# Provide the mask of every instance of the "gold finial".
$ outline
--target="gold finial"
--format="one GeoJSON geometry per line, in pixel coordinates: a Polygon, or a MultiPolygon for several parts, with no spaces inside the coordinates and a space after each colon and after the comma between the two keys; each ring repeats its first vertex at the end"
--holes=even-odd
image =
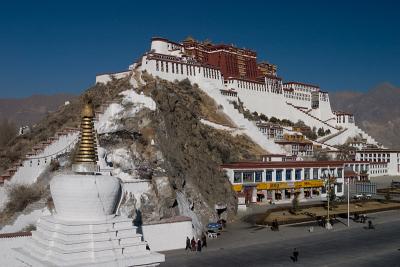
{"type": "Polygon", "coordinates": [[[92,103],[89,100],[84,106],[81,113],[81,127],[80,139],[78,149],[75,155],[74,160],[74,164],[73,169],[77,172],[95,172],[96,168],[97,156],[97,147],[96,138],[93,119],[94,117],[94,112],[92,103]]]}
{"type": "Polygon", "coordinates": [[[88,102],[87,104],[86,102],[82,110],[81,115],[82,118],[86,117],[91,118],[95,117],[94,116],[94,114],[93,105],[90,103],[92,102],[88,102]]]}

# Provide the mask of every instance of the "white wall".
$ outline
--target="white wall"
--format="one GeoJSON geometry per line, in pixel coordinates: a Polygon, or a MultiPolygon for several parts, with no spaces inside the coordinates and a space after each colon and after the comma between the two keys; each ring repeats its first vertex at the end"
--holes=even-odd
{"type": "Polygon", "coordinates": [[[362,137],[367,139],[367,143],[371,144],[378,145],[377,141],[358,127],[354,124],[347,124],[347,130],[336,136],[326,141],[325,143],[332,146],[334,145],[338,145],[343,144],[350,138],[361,135],[362,137]]]}
{"type": "Polygon", "coordinates": [[[130,73],[130,71],[125,71],[121,72],[107,74],[104,74],[96,75],[96,83],[101,83],[105,84],[112,80],[112,76],[117,79],[120,79],[125,77],[129,75],[130,73]]]}
{"type": "Polygon", "coordinates": [[[143,236],[144,240],[147,241],[151,251],[164,251],[177,249],[181,249],[186,247],[186,237],[192,238],[193,236],[192,224],[191,220],[182,221],[170,223],[152,224],[142,226],[143,236]]]}
{"type": "Polygon", "coordinates": [[[11,267],[24,266],[18,259],[17,261],[17,253],[12,249],[15,248],[19,248],[23,246],[30,238],[31,240],[31,236],[21,236],[23,237],[4,238],[0,238],[0,255],[1,261],[0,259],[1,266],[7,267],[11,267]]]}

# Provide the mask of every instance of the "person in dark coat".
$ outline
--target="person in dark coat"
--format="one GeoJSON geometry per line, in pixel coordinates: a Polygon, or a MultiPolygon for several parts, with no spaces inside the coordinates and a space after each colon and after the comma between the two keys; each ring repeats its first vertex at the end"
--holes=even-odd
{"type": "Polygon", "coordinates": [[[204,232],[202,235],[202,241],[201,239],[202,243],[202,247],[207,247],[207,238],[204,232]]]}
{"type": "Polygon", "coordinates": [[[187,237],[186,240],[186,246],[185,250],[188,250],[189,249],[190,251],[191,247],[191,243],[189,237],[187,237]]]}
{"type": "Polygon", "coordinates": [[[202,247],[202,243],[200,239],[198,239],[197,242],[197,251],[200,252],[201,252],[202,247]]]}
{"type": "Polygon", "coordinates": [[[194,238],[194,236],[191,241],[191,249],[192,251],[196,251],[196,242],[194,238]]]}
{"type": "Polygon", "coordinates": [[[294,248],[293,255],[293,261],[295,262],[299,261],[298,260],[299,253],[296,248],[294,248]]]}

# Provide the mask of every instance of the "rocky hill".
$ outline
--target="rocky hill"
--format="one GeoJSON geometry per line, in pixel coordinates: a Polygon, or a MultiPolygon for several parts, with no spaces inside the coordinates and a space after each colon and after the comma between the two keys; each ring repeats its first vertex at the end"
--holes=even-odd
{"type": "Polygon", "coordinates": [[[29,97],[16,99],[0,99],[0,120],[7,119],[14,122],[17,126],[30,125],[34,124],[38,122],[42,119],[49,113],[56,111],[60,106],[64,105],[65,101],[73,101],[77,96],[71,94],[67,94],[59,93],[61,94],[47,95],[34,95],[29,97]]]}
{"type": "Polygon", "coordinates": [[[3,151],[2,156],[5,160],[9,152],[21,147],[26,148],[43,139],[47,138],[63,127],[76,127],[79,122],[79,112],[84,99],[91,98],[96,108],[103,103],[112,103],[104,113],[115,112],[109,116],[109,121],[98,121],[102,128],[99,132],[99,141],[104,157],[114,168],[114,175],[119,175],[124,179],[138,179],[150,181],[151,186],[148,191],[138,196],[125,196],[122,206],[122,212],[126,213],[137,221],[152,222],[180,214],[192,217],[196,229],[200,231],[207,222],[216,220],[217,214],[215,206],[225,206],[224,218],[228,220],[235,216],[237,204],[236,197],[226,176],[219,166],[223,163],[241,160],[250,160],[266,152],[249,138],[240,132],[219,106],[196,85],[191,84],[188,80],[173,83],[157,79],[145,74],[137,80],[144,82],[138,84],[129,78],[111,81],[105,85],[99,84],[91,88],[69,105],[47,115],[45,119],[41,120],[29,135],[11,141],[6,151],[3,151]],[[137,102],[139,98],[147,99],[155,104],[153,109],[144,107],[137,102]]]}
{"type": "Polygon", "coordinates": [[[331,102],[333,109],[351,112],[355,115],[356,124],[387,147],[400,149],[400,140],[398,137],[398,133],[400,130],[400,88],[394,86],[388,83],[384,83],[364,93],[347,91],[337,92],[331,94],[331,102]]]}

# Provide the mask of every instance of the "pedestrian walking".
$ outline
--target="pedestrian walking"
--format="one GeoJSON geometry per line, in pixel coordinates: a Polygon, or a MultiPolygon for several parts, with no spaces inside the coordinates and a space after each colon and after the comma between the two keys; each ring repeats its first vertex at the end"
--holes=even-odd
{"type": "Polygon", "coordinates": [[[191,247],[191,242],[188,236],[186,239],[186,246],[185,250],[188,250],[189,249],[190,251],[191,247]]]}
{"type": "Polygon", "coordinates": [[[368,222],[368,229],[374,229],[374,225],[373,227],[372,222],[370,219],[368,222]]]}
{"type": "Polygon", "coordinates": [[[194,238],[194,236],[191,240],[191,249],[192,251],[196,251],[196,242],[194,238]]]}
{"type": "Polygon", "coordinates": [[[202,235],[202,241],[201,239],[202,243],[202,247],[207,247],[207,238],[204,232],[202,235]]]}
{"type": "Polygon", "coordinates": [[[202,247],[202,243],[200,239],[198,239],[197,242],[197,251],[200,252],[201,252],[202,247]]]}
{"type": "Polygon", "coordinates": [[[293,262],[297,262],[298,260],[299,253],[297,249],[295,248],[294,247],[293,256],[293,262]]]}

